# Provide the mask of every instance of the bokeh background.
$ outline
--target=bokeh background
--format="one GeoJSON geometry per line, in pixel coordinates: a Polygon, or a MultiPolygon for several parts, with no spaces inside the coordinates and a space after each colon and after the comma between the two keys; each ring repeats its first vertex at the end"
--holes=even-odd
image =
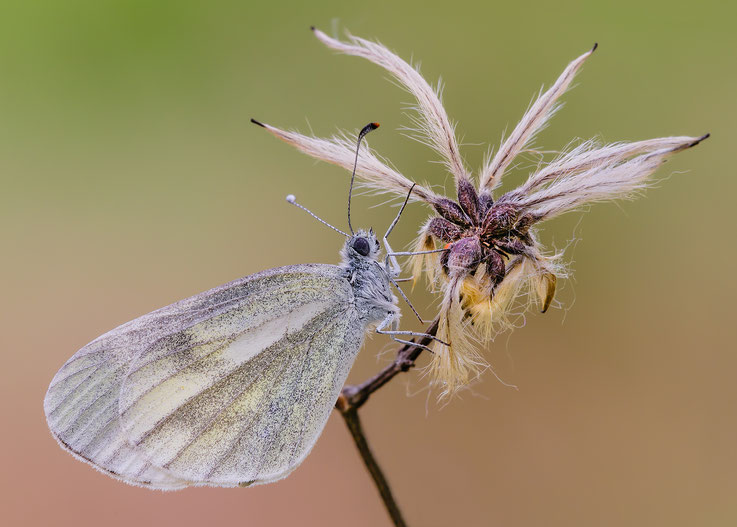
{"type": "MultiPolygon", "coordinates": [[[[249,117],[321,135],[379,120],[383,126],[369,141],[408,177],[441,186],[448,180],[430,151],[397,131],[409,122],[401,110],[410,97],[388,81],[382,70],[360,59],[334,55],[315,40],[308,26],[379,39],[406,58],[420,59],[425,77],[446,82],[444,100],[464,142],[467,165],[479,168],[488,143],[498,144],[504,130],[513,127],[542,83],[549,85],[569,61],[598,41],[600,45],[538,144],[554,150],[574,138],[599,135],[607,141],[712,133],[709,141],[672,159],[660,172],[665,181],[639,201],[596,206],[545,225],[544,237],[552,246],[565,247],[576,277],[562,287],[560,309],[528,316],[525,327],[496,339],[487,356],[510,389],[491,376],[448,406],[438,407],[418,371],[404,375],[377,393],[361,412],[369,437],[411,525],[518,526],[729,526],[737,524],[736,250],[734,236],[737,45],[734,4],[720,1],[400,2],[253,2],[49,1],[5,0],[0,7],[0,179],[2,422],[0,517],[4,525],[387,525],[387,517],[340,418],[334,414],[310,458],[290,477],[276,484],[248,489],[192,489],[168,494],[130,487],[106,477],[61,451],[46,429],[41,401],[52,375],[72,353],[97,335],[153,309],[263,268],[302,262],[336,262],[341,238],[283,202],[290,192],[329,221],[344,226],[347,173],[301,155],[249,123],[249,117]]],[[[359,357],[350,379],[363,380],[392,358],[387,340],[373,337],[359,357]]],[[[355,223],[383,229],[396,211],[374,196],[355,199],[355,223]]],[[[409,243],[428,210],[411,205],[393,237],[397,246],[409,243]]],[[[410,295],[426,317],[432,316],[436,301],[419,287],[410,295]]],[[[526,172],[518,169],[506,182],[519,183],[526,172]]]]}

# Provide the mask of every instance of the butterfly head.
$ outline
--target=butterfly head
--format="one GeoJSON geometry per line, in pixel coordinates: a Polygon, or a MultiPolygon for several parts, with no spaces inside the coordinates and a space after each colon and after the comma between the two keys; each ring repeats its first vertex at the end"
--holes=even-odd
{"type": "Polygon", "coordinates": [[[380,249],[380,245],[378,240],[372,229],[367,231],[363,230],[359,230],[347,239],[344,247],[343,254],[347,260],[376,260],[380,249]]]}

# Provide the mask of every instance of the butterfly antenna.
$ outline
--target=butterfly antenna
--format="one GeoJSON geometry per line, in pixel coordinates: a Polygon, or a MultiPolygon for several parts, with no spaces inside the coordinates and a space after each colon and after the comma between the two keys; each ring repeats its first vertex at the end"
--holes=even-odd
{"type": "Polygon", "coordinates": [[[296,197],[291,194],[286,197],[286,201],[291,204],[292,204],[306,212],[314,218],[325,225],[348,238],[350,236],[341,230],[335,227],[322,219],[316,215],[308,209],[300,204],[296,202],[296,197]]]}
{"type": "Polygon", "coordinates": [[[380,124],[376,122],[367,124],[365,127],[363,127],[358,136],[355,160],[350,183],[348,201],[348,223],[351,234],[355,234],[351,224],[351,203],[352,191],[354,184],[355,175],[357,167],[357,164],[361,141],[368,133],[378,128],[380,124]]]}

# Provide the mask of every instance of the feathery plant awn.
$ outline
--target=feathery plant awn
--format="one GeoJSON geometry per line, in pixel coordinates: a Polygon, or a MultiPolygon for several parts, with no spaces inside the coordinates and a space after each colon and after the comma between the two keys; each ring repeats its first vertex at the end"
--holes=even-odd
{"type": "MultiPolygon", "coordinates": [[[[597,45],[570,63],[549,90],[540,92],[522,118],[493,156],[489,155],[474,182],[460,154],[454,128],[440,100],[440,88],[433,89],[419,71],[380,44],[349,35],[346,43],[313,28],[315,36],[330,49],[367,59],[388,71],[417,100],[412,117],[414,137],[436,151],[455,180],[457,200],[434,193],[428,186],[416,185],[365,147],[355,173],[371,189],[403,196],[413,187],[412,198],[427,204],[437,213],[421,227],[415,250],[422,253],[414,261],[414,277],[425,273],[432,287],[444,293],[438,317],[437,337],[448,346],[434,342],[430,369],[443,394],[451,394],[476,378],[488,366],[476,345],[488,343],[499,331],[510,326],[509,313],[515,301],[536,302],[544,313],[554,298],[558,278],[565,275],[559,254],[550,254],[539,242],[534,228],[542,222],[588,203],[632,197],[649,185],[653,172],[671,155],[694,146],[709,136],[682,136],[602,145],[592,138],[558,154],[551,162],[539,164],[522,185],[499,196],[494,195],[505,173],[519,155],[530,150],[535,137],[559,108],[558,99],[568,88],[577,72],[595,50],[597,45]]],[[[353,146],[345,136],[317,138],[259,123],[274,135],[314,157],[349,169],[353,168],[353,146]]]]}

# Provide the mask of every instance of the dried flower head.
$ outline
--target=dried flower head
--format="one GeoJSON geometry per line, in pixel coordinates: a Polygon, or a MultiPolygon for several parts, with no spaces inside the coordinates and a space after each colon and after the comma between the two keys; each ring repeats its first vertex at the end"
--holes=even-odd
{"type": "MultiPolygon", "coordinates": [[[[348,43],[331,38],[313,27],[316,37],[327,46],[340,52],[365,58],[387,70],[416,100],[412,131],[417,139],[436,150],[455,180],[457,200],[441,196],[426,188],[415,184],[412,198],[427,203],[437,213],[420,230],[416,248],[419,253],[443,247],[443,252],[416,256],[414,267],[415,278],[424,270],[430,282],[444,293],[439,315],[438,337],[451,345],[435,344],[430,371],[446,394],[452,393],[478,376],[488,366],[478,351],[478,343],[485,344],[500,330],[508,327],[510,310],[516,299],[537,303],[544,313],[554,298],[557,280],[564,274],[557,254],[548,254],[537,240],[534,225],[588,203],[630,197],[648,186],[652,174],[670,155],[696,145],[707,137],[669,137],[629,143],[624,142],[605,145],[589,140],[560,154],[548,164],[538,166],[522,185],[495,198],[493,194],[504,174],[519,154],[529,150],[534,138],[558,108],[557,100],[567,90],[576,74],[596,46],[570,63],[552,86],[538,96],[493,157],[488,156],[475,186],[461,157],[453,127],[440,100],[440,88],[433,89],[416,69],[380,44],[348,35],[348,43]]],[[[314,157],[351,169],[354,161],[353,142],[343,137],[318,139],[264,125],[269,132],[314,157]]],[[[367,148],[359,158],[356,174],[372,189],[404,196],[415,183],[390,167],[367,148]]]]}

